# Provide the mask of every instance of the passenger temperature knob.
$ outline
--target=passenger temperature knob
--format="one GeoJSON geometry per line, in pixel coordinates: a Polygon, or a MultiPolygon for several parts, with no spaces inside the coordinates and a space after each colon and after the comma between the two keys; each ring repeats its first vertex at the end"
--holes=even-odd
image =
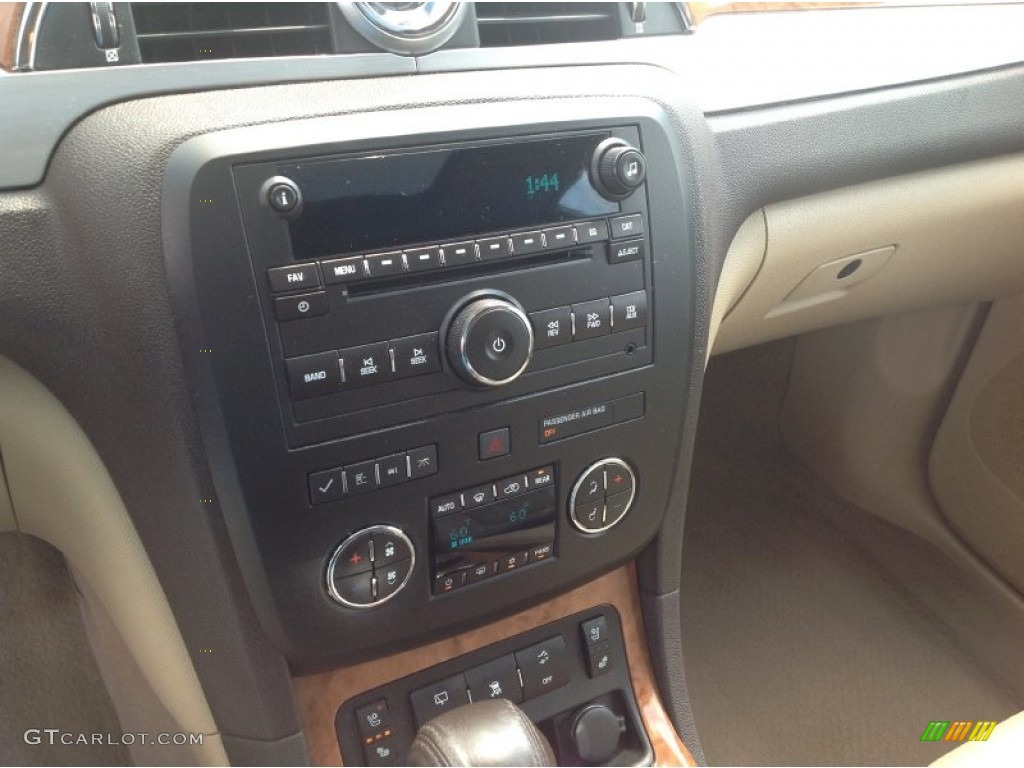
{"type": "Polygon", "coordinates": [[[525,370],[532,355],[534,340],[531,324],[525,312],[512,301],[488,296],[471,302],[459,311],[451,325],[447,338],[447,352],[449,361],[458,374],[467,381],[476,385],[492,387],[512,382],[525,370]]]}

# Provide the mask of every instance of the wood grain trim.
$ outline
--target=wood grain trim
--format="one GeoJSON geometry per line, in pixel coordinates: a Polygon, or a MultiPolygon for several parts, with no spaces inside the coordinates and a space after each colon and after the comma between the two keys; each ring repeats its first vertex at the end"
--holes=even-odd
{"type": "Polygon", "coordinates": [[[25,4],[14,2],[0,2],[0,68],[10,71],[13,67],[15,48],[17,40],[18,30],[25,4]]]}
{"type": "Polygon", "coordinates": [[[737,13],[757,13],[786,11],[829,10],[847,8],[882,6],[883,2],[687,2],[686,6],[695,25],[707,18],[714,15],[737,13]]]}
{"type": "Polygon", "coordinates": [[[655,753],[655,766],[696,766],[696,762],[677,734],[663,706],[655,684],[646,642],[634,566],[630,564],[557,598],[484,627],[419,648],[370,662],[294,679],[295,689],[313,764],[320,766],[342,765],[334,725],[335,712],[342,702],[357,694],[441,662],[515,635],[523,631],[605,603],[615,606],[621,617],[628,664],[639,708],[655,753]]]}

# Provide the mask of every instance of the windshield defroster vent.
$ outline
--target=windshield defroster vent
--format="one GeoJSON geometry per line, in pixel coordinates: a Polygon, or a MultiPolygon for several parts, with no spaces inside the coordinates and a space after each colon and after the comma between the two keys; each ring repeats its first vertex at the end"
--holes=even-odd
{"type": "Polygon", "coordinates": [[[477,2],[475,6],[478,23],[481,47],[494,47],[610,40],[619,38],[618,3],[602,2],[477,2]]]}
{"type": "Polygon", "coordinates": [[[328,3],[287,2],[269,3],[155,3],[142,2],[131,4],[142,62],[155,63],[256,57],[296,56],[334,53],[328,3]]]}

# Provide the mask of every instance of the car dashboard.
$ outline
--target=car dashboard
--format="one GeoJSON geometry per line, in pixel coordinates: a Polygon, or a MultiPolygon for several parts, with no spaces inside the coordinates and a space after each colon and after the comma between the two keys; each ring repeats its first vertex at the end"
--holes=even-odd
{"type": "Polygon", "coordinates": [[[191,757],[201,764],[401,764],[419,727],[459,704],[497,696],[517,702],[551,742],[562,764],[700,764],[704,759],[683,674],[680,602],[683,536],[706,366],[715,355],[867,318],[1006,297],[1024,288],[1018,257],[1023,70],[1011,31],[1024,17],[1022,6],[838,9],[813,13],[702,15],[701,3],[521,4],[563,28],[519,36],[531,22],[511,3],[458,4],[434,37],[409,39],[355,8],[401,4],[301,3],[305,22],[234,19],[244,34],[203,26],[204,4],[6,3],[0,129],[0,446],[12,512],[0,511],[0,528],[40,538],[62,552],[85,602],[107,622],[142,681],[110,694],[121,713],[142,695],[178,729],[208,736],[191,757]],[[614,712],[622,734],[606,753],[583,737],[587,706],[614,712]],[[966,29],[991,33],[991,45],[949,53],[966,29]],[[307,50],[289,51],[300,26],[307,50]]]}

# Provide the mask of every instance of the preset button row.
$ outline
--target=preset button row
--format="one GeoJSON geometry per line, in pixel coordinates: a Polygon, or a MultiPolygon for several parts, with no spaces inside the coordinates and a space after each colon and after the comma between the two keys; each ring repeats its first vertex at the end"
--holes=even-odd
{"type": "MultiPolygon", "coordinates": [[[[555,251],[598,242],[642,235],[644,231],[643,214],[631,214],[612,218],[566,224],[520,232],[502,233],[456,242],[429,244],[381,253],[351,256],[271,268],[267,273],[272,293],[279,293],[320,288],[326,285],[334,285],[470,264],[497,259],[555,251]]],[[[613,263],[643,256],[642,249],[625,258],[618,254],[622,245],[614,242],[608,254],[613,263]]],[[[310,315],[304,313],[289,316],[286,308],[278,319],[294,319],[310,315]]],[[[325,300],[322,312],[327,312],[325,300]]]]}

